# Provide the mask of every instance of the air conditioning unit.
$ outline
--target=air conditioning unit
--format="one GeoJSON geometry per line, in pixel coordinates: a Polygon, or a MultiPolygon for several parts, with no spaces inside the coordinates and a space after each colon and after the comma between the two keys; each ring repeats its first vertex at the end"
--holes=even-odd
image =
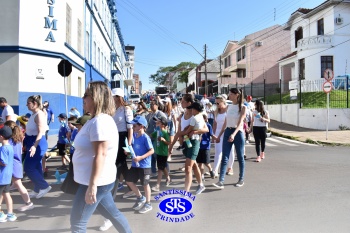
{"type": "Polygon", "coordinates": [[[335,19],[335,23],[338,25],[342,24],[343,22],[343,18],[339,17],[336,17],[335,19]]]}
{"type": "Polygon", "coordinates": [[[262,46],[263,44],[263,42],[261,41],[257,41],[259,42],[255,42],[255,46],[262,46]]]}

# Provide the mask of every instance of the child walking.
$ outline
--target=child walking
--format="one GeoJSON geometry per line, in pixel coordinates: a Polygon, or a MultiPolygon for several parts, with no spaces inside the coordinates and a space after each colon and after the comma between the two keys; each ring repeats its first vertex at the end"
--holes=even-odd
{"type": "Polygon", "coordinates": [[[10,127],[12,131],[12,136],[10,140],[9,139],[9,144],[13,147],[14,155],[13,167],[12,180],[12,185],[16,188],[17,188],[25,204],[17,209],[19,211],[25,211],[30,210],[34,208],[34,205],[30,198],[27,190],[23,185],[21,180],[23,177],[22,153],[22,142],[24,137],[20,128],[14,121],[6,121],[5,124],[6,125],[10,127]]]}
{"type": "Polygon", "coordinates": [[[199,169],[200,169],[201,173],[202,180],[204,181],[204,165],[208,168],[212,179],[214,179],[215,175],[210,164],[210,155],[211,141],[211,137],[216,140],[217,138],[213,133],[212,127],[208,121],[208,117],[204,112],[203,114],[203,118],[207,126],[209,131],[208,132],[203,134],[202,137],[198,154],[196,161],[197,161],[199,169]]]}
{"type": "Polygon", "coordinates": [[[145,132],[147,125],[147,120],[142,116],[137,116],[128,124],[133,124],[133,138],[132,147],[135,153],[135,156],[132,160],[132,165],[126,178],[127,184],[137,196],[137,200],[132,208],[142,214],[148,212],[152,210],[152,206],[150,202],[151,196],[151,190],[149,185],[151,172],[151,156],[154,152],[153,146],[150,138],[145,132]],[[139,179],[144,189],[145,196],[142,195],[136,184],[139,179]]]}
{"type": "Polygon", "coordinates": [[[12,136],[12,131],[10,127],[5,125],[0,130],[0,142],[3,144],[0,148],[0,195],[1,193],[0,202],[0,222],[13,221],[17,219],[16,215],[13,212],[13,203],[12,199],[10,195],[10,186],[12,177],[13,169],[14,154],[13,147],[10,145],[9,140],[12,136]],[[7,207],[7,215],[1,209],[2,200],[4,197],[7,207]]]}
{"type": "Polygon", "coordinates": [[[167,119],[163,116],[158,117],[160,118],[155,117],[153,118],[156,122],[156,128],[160,128],[151,134],[152,139],[156,140],[155,147],[155,152],[157,159],[158,173],[157,182],[156,186],[152,187],[152,190],[158,192],[160,191],[160,185],[163,173],[166,178],[166,186],[170,186],[169,185],[171,181],[169,174],[167,163],[168,155],[169,157],[168,150],[168,146],[171,142],[170,141],[170,136],[166,128],[168,124],[168,123],[167,119]]]}
{"type": "Polygon", "coordinates": [[[61,168],[63,169],[67,169],[66,166],[66,161],[69,165],[70,160],[67,154],[66,153],[66,146],[69,142],[67,136],[68,131],[69,133],[69,129],[66,123],[67,116],[65,113],[61,113],[58,117],[61,124],[60,128],[59,129],[58,138],[57,147],[59,151],[59,155],[61,156],[62,160],[62,164],[61,168]]]}

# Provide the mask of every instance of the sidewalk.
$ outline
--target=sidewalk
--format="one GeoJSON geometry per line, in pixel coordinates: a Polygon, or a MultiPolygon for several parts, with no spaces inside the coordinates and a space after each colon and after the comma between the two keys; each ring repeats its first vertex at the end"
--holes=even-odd
{"type": "Polygon", "coordinates": [[[350,130],[346,130],[328,131],[328,139],[326,139],[326,131],[317,130],[305,128],[300,127],[284,123],[279,122],[272,119],[268,129],[275,135],[286,137],[296,140],[304,142],[313,143],[311,142],[317,143],[333,145],[339,145],[350,146],[350,130]]]}

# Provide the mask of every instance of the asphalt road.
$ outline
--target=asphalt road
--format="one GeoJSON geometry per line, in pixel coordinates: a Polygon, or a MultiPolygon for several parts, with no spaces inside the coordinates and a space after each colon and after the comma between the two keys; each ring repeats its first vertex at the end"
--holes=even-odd
{"type": "MultiPolygon", "coordinates": [[[[131,208],[135,199],[122,199],[122,192],[118,193],[116,200],[116,204],[125,215],[135,233],[180,232],[230,232],[309,233],[350,232],[350,162],[349,149],[345,147],[324,147],[300,143],[281,138],[274,137],[267,140],[266,159],[259,163],[254,162],[255,155],[254,144],[249,144],[246,148],[246,153],[249,158],[246,162],[245,186],[239,188],[232,186],[238,180],[238,162],[234,164],[234,176],[226,176],[225,190],[217,190],[211,184],[218,179],[207,178],[205,184],[207,188],[202,194],[196,196],[191,212],[195,216],[187,221],[178,223],[162,221],[157,217],[157,213],[163,213],[159,207],[160,201],[155,201],[154,197],[157,193],[152,193],[152,200],[153,210],[145,214],[135,213],[131,208]]],[[[70,232],[69,216],[72,196],[59,192],[59,185],[53,184],[53,190],[43,198],[38,200],[33,200],[36,208],[25,213],[17,212],[18,220],[14,222],[0,223],[0,232],[22,233],[21,232],[38,233],[49,232],[53,233],[70,232]]],[[[162,186],[162,190],[183,188],[184,173],[177,170],[182,164],[184,160],[182,156],[176,154],[170,164],[173,171],[172,176],[174,183],[168,188],[162,186]]],[[[103,218],[96,211],[89,223],[87,232],[97,232],[99,227],[103,222],[103,218]]],[[[51,172],[48,181],[55,182],[53,175],[56,167],[60,165],[58,158],[53,158],[48,164],[51,172]]],[[[14,190],[12,194],[16,209],[22,201],[18,192],[14,190]]],[[[25,186],[31,188],[31,183],[26,181],[25,186]]],[[[117,232],[113,227],[106,232],[117,232]]],[[[192,191],[196,188],[197,184],[193,182],[192,191]]],[[[2,208],[7,208],[3,203],[2,208]]]]}

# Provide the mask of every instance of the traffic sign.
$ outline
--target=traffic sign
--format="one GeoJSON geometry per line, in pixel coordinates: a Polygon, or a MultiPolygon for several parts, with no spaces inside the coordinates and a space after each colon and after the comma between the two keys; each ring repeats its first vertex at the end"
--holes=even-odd
{"type": "Polygon", "coordinates": [[[323,76],[327,81],[331,81],[333,79],[334,75],[333,71],[330,69],[326,69],[323,74],[323,76]]]}
{"type": "Polygon", "coordinates": [[[69,76],[71,74],[72,70],[72,64],[67,60],[62,59],[60,63],[58,65],[58,73],[63,77],[69,76]]]}
{"type": "Polygon", "coordinates": [[[329,82],[327,81],[323,83],[323,90],[326,94],[327,93],[331,92],[332,88],[332,84],[329,82]]]}

